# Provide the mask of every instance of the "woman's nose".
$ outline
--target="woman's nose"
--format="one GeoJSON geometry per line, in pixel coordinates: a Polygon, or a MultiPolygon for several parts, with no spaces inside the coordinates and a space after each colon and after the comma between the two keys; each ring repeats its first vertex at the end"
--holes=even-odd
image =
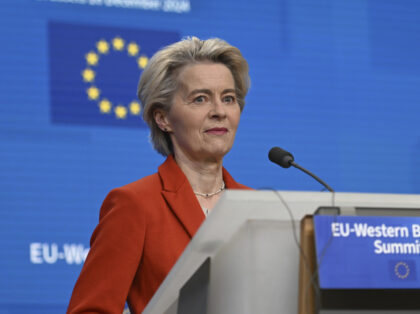
{"type": "Polygon", "coordinates": [[[212,109],[211,107],[210,113],[211,117],[224,118],[226,115],[226,111],[225,104],[220,100],[214,100],[212,104],[212,109]]]}

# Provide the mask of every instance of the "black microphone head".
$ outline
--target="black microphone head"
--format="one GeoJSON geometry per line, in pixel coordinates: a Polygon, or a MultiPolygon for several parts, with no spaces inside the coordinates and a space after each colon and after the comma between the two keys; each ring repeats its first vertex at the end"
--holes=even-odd
{"type": "Polygon", "coordinates": [[[278,147],[273,147],[269,152],[268,156],[270,161],[279,165],[284,168],[289,168],[294,160],[294,158],[292,154],[278,147]]]}

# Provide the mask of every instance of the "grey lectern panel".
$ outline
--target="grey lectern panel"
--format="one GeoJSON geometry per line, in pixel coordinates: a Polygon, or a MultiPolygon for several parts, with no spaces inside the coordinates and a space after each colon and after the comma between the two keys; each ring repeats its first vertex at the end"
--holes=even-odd
{"type": "Polygon", "coordinates": [[[200,228],[154,296],[144,311],[145,314],[176,314],[180,290],[207,258],[210,258],[210,279],[207,306],[207,313],[217,314],[270,313],[297,313],[299,252],[294,239],[292,223],[296,226],[296,236],[299,235],[299,222],[305,215],[313,213],[320,206],[366,207],[403,208],[420,208],[420,195],[410,195],[336,193],[334,204],[331,193],[301,192],[279,192],[292,211],[294,222],[274,191],[253,191],[227,190],[215,208],[200,228]]]}
{"type": "Polygon", "coordinates": [[[210,276],[210,258],[207,258],[204,262],[191,277],[181,289],[179,299],[177,310],[177,314],[207,314],[208,291],[210,276]]]}
{"type": "Polygon", "coordinates": [[[288,254],[288,252],[298,253],[298,248],[293,240],[291,222],[255,220],[245,223],[225,246],[217,253],[212,262],[211,282],[208,305],[208,314],[232,313],[251,314],[259,313],[276,314],[282,309],[281,313],[292,313],[296,311],[298,286],[297,288],[298,268],[293,266],[299,263],[298,254],[288,254]]]}

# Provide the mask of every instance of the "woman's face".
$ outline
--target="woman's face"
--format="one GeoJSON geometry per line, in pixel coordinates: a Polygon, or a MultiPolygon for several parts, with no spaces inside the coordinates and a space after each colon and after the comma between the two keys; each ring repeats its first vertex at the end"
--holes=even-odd
{"type": "Polygon", "coordinates": [[[179,87],[174,96],[173,103],[168,113],[161,113],[160,117],[164,127],[169,132],[174,148],[175,156],[183,155],[193,160],[221,160],[226,153],[230,150],[233,144],[241,113],[236,97],[234,80],[230,71],[225,65],[217,63],[200,63],[187,66],[180,71],[178,78],[179,87]]]}

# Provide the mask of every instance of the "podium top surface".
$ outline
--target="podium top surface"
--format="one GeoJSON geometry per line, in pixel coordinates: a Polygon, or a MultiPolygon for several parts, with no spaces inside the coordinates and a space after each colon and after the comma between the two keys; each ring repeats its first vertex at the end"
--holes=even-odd
{"type": "Polygon", "coordinates": [[[211,212],[187,247],[145,309],[143,313],[148,314],[163,314],[178,298],[179,290],[206,258],[213,257],[226,242],[230,240],[237,230],[247,221],[256,220],[283,221],[293,223],[298,229],[296,222],[301,220],[305,215],[313,214],[318,207],[327,206],[395,209],[402,208],[420,209],[420,195],[400,194],[337,193],[321,192],[301,192],[226,190],[215,208],[211,212]]]}

